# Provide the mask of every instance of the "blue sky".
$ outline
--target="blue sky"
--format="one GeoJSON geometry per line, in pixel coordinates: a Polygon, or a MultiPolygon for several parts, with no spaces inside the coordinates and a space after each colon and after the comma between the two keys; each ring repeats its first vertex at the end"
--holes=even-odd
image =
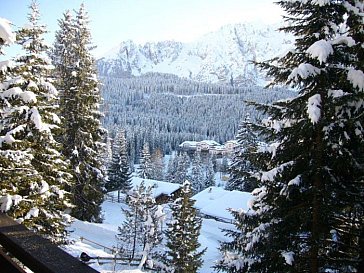
{"type": "MultiPolygon", "coordinates": [[[[133,40],[140,43],[152,41],[172,39],[179,41],[191,41],[208,32],[216,30],[222,25],[247,21],[252,21],[270,23],[276,22],[280,20],[281,11],[279,7],[273,4],[273,0],[83,0],[38,0],[42,17],[41,22],[46,24],[50,32],[47,36],[47,42],[52,43],[55,31],[58,27],[57,21],[67,9],[73,10],[78,8],[83,1],[90,16],[90,27],[93,41],[96,46],[95,55],[100,55],[124,40],[133,40]]],[[[25,24],[30,0],[0,0],[0,16],[13,22],[16,28],[25,24]]]]}

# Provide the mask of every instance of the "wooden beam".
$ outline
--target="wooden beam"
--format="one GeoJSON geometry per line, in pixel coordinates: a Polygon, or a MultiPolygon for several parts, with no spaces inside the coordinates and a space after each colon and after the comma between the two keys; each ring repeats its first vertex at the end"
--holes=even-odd
{"type": "Polygon", "coordinates": [[[17,264],[4,252],[0,249],[0,264],[1,272],[4,273],[25,273],[27,272],[23,269],[17,264]]]}
{"type": "Polygon", "coordinates": [[[2,246],[22,263],[35,273],[94,273],[98,272],[64,251],[57,246],[53,244],[48,240],[27,229],[26,227],[16,222],[11,218],[0,212],[0,244],[2,246]]]}

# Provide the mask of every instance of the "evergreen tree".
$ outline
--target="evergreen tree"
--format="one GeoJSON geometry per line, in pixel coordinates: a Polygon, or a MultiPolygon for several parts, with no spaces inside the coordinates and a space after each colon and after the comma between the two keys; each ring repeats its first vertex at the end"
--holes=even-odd
{"type": "Polygon", "coordinates": [[[106,191],[113,191],[117,190],[126,193],[132,188],[131,181],[131,175],[129,165],[129,161],[127,156],[126,147],[126,140],[124,131],[121,131],[116,134],[114,142],[112,148],[112,158],[108,170],[108,180],[105,185],[106,191]]]}
{"type": "MultiPolygon", "coordinates": [[[[75,53],[76,47],[75,41],[76,29],[74,24],[74,20],[70,11],[66,11],[63,15],[62,19],[58,20],[59,30],[56,31],[55,40],[53,47],[50,52],[50,56],[55,67],[55,85],[60,93],[60,105],[65,105],[67,99],[68,106],[70,103],[69,98],[73,96],[74,80],[77,58],[75,53]]],[[[69,109],[61,106],[60,111],[60,115],[64,126],[70,121],[69,115],[69,109]]],[[[67,130],[63,128],[64,132],[61,137],[62,143],[66,143],[67,135],[67,130]]],[[[75,108],[74,104],[71,108],[75,108]]]]}
{"type": "Polygon", "coordinates": [[[187,153],[183,153],[183,154],[177,156],[176,159],[176,167],[175,172],[173,176],[173,183],[183,184],[187,179],[188,177],[188,169],[190,166],[190,161],[188,156],[187,153]]]}
{"type": "Polygon", "coordinates": [[[257,186],[256,179],[250,177],[251,173],[257,171],[254,167],[250,160],[254,160],[254,154],[256,149],[257,143],[257,138],[253,130],[249,115],[248,113],[244,120],[241,124],[236,138],[238,143],[238,146],[234,152],[232,162],[229,168],[229,179],[225,189],[230,190],[237,190],[249,192],[253,191],[257,186]]]}
{"type": "Polygon", "coordinates": [[[153,153],[151,157],[152,167],[153,172],[152,179],[158,180],[161,181],[164,179],[164,169],[163,154],[161,150],[161,149],[157,148],[153,153]]]}
{"type": "Polygon", "coordinates": [[[364,7],[361,1],[279,1],[278,4],[284,8],[288,15],[286,19],[289,24],[282,30],[296,34],[295,48],[281,58],[260,64],[274,79],[273,84],[289,84],[300,91],[297,97],[288,100],[276,102],[271,106],[261,105],[257,107],[266,111],[271,118],[265,120],[261,126],[262,132],[270,144],[268,149],[261,150],[256,155],[262,159],[264,169],[254,175],[260,179],[260,187],[253,191],[256,197],[252,205],[252,210],[236,218],[237,226],[242,231],[233,237],[236,244],[232,247],[227,244],[222,244],[223,257],[217,264],[217,269],[230,272],[361,272],[359,267],[363,257],[360,239],[363,228],[363,172],[363,104],[364,88],[363,57],[364,50],[362,46],[364,35],[362,16],[364,7]]]}
{"type": "Polygon", "coordinates": [[[57,115],[58,105],[58,93],[52,83],[50,75],[52,67],[46,55],[47,48],[43,36],[46,32],[45,27],[39,23],[40,15],[37,3],[31,2],[28,26],[18,31],[17,40],[25,52],[23,56],[17,57],[15,66],[0,87],[0,113],[1,117],[0,132],[0,196],[1,210],[30,228],[36,230],[55,242],[60,243],[64,241],[66,234],[65,228],[70,218],[66,212],[70,210],[69,194],[64,190],[72,186],[72,177],[69,173],[69,167],[60,152],[60,145],[56,142],[55,137],[59,128],[59,119],[57,115]]]}
{"type": "Polygon", "coordinates": [[[158,208],[155,204],[155,201],[152,195],[153,187],[146,187],[143,181],[127,198],[128,209],[122,209],[125,216],[125,221],[118,229],[119,232],[117,238],[119,241],[120,253],[129,257],[130,262],[142,255],[144,256],[144,261],[154,246],[159,243],[161,239],[160,224],[160,219],[158,219],[159,214],[156,212],[159,212],[158,208]]]}
{"type": "Polygon", "coordinates": [[[153,171],[149,147],[148,143],[145,143],[141,152],[140,159],[140,163],[138,171],[139,178],[140,177],[144,179],[151,179],[153,175],[153,171]]]}
{"type": "Polygon", "coordinates": [[[167,250],[162,263],[165,264],[167,268],[172,269],[172,272],[179,273],[183,273],[187,272],[192,273],[196,272],[201,266],[203,262],[202,257],[206,249],[199,251],[198,249],[200,246],[198,239],[201,227],[201,219],[197,215],[197,211],[193,206],[195,201],[191,199],[191,188],[190,183],[187,181],[183,184],[181,197],[176,200],[172,206],[172,215],[173,219],[167,224],[168,228],[166,234],[167,243],[166,244],[167,250]]]}
{"type": "Polygon", "coordinates": [[[204,176],[202,162],[200,154],[201,153],[197,153],[194,158],[192,162],[192,168],[191,172],[190,179],[192,186],[192,190],[194,194],[195,194],[201,191],[205,188],[204,185],[205,181],[204,176]]]}
{"type": "Polygon", "coordinates": [[[62,90],[60,105],[63,118],[64,138],[62,139],[63,151],[66,157],[70,159],[73,174],[77,182],[71,190],[74,204],[73,215],[80,220],[101,222],[100,214],[103,197],[104,175],[102,168],[102,161],[100,157],[103,153],[104,146],[101,141],[102,137],[105,133],[100,124],[101,113],[98,111],[101,100],[95,66],[95,61],[91,54],[91,35],[87,25],[89,21],[83,3],[73,20],[67,12],[59,23],[61,28],[57,33],[54,50],[52,55],[54,59],[58,78],[57,82],[62,90]]]}
{"type": "Polygon", "coordinates": [[[104,135],[102,137],[101,141],[104,145],[100,155],[99,156],[99,157],[101,161],[101,169],[104,174],[105,188],[106,190],[106,186],[108,179],[109,181],[108,174],[108,169],[109,169],[112,158],[112,146],[111,141],[113,140],[109,137],[109,133],[107,130],[104,135]]]}
{"type": "Polygon", "coordinates": [[[168,164],[166,178],[167,181],[173,183],[174,179],[175,181],[175,176],[177,168],[177,156],[174,156],[172,153],[170,160],[169,158],[168,164]]]}
{"type": "Polygon", "coordinates": [[[213,168],[213,164],[211,158],[209,158],[205,167],[205,175],[203,185],[203,189],[205,189],[209,187],[214,186],[216,185],[215,180],[215,173],[213,168]]]}

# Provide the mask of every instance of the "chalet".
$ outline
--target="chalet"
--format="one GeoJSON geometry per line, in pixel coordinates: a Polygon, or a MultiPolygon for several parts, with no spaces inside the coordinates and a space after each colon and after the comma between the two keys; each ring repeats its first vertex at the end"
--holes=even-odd
{"type": "Polygon", "coordinates": [[[219,187],[210,187],[200,192],[192,197],[196,202],[194,206],[199,210],[202,217],[207,218],[211,218],[223,222],[231,223],[235,220],[233,216],[228,209],[236,209],[246,211],[249,209],[249,203],[252,199],[252,194],[247,192],[235,191],[228,191],[223,189],[219,187]]]}
{"type": "Polygon", "coordinates": [[[213,155],[224,155],[226,154],[226,150],[224,146],[218,145],[220,146],[211,147],[213,148],[209,149],[209,153],[213,155]]]}
{"type": "Polygon", "coordinates": [[[224,145],[224,146],[226,153],[231,154],[233,153],[235,149],[238,145],[238,142],[235,140],[231,140],[227,141],[224,145]]]}
{"type": "Polygon", "coordinates": [[[197,143],[199,142],[193,141],[185,141],[179,145],[180,148],[186,150],[196,150],[197,146],[197,143]]]}
{"type": "Polygon", "coordinates": [[[181,185],[179,184],[160,181],[148,179],[143,179],[139,177],[133,177],[132,184],[133,184],[133,188],[135,188],[140,185],[143,181],[146,187],[150,186],[150,187],[154,186],[152,193],[154,198],[155,198],[157,204],[163,204],[176,199],[179,195],[181,190],[181,185]]]}
{"type": "Polygon", "coordinates": [[[217,147],[221,145],[217,142],[212,140],[204,140],[199,142],[198,142],[196,146],[196,151],[201,152],[206,151],[204,152],[208,152],[211,149],[215,147],[217,147]]]}
{"type": "Polygon", "coordinates": [[[204,140],[199,142],[193,141],[185,141],[179,145],[179,148],[185,151],[186,151],[209,152],[210,154],[220,156],[233,154],[234,150],[238,146],[238,142],[234,140],[230,140],[225,143],[224,145],[220,145],[218,142],[211,140],[204,140]]]}

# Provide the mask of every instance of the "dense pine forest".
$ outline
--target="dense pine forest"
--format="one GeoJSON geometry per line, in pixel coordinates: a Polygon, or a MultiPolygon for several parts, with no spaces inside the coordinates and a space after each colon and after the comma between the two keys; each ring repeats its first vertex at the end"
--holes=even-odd
{"type": "Polygon", "coordinates": [[[102,85],[101,89],[104,113],[103,123],[112,137],[117,129],[124,129],[126,133],[129,155],[137,163],[139,154],[144,143],[148,142],[151,152],[160,148],[164,154],[170,154],[173,150],[177,150],[179,144],[185,141],[199,141],[207,139],[214,140],[222,144],[229,140],[234,139],[239,127],[240,120],[249,114],[252,120],[261,120],[265,115],[246,103],[250,101],[268,103],[293,96],[297,93],[287,88],[279,88],[265,89],[259,86],[237,87],[229,85],[200,83],[178,77],[173,75],[156,73],[150,73],[142,76],[125,78],[105,77],[101,78],[102,85]]]}
{"type": "Polygon", "coordinates": [[[0,57],[5,59],[0,61],[0,211],[78,258],[85,249],[93,252],[95,262],[88,264],[102,272],[162,272],[166,273],[255,272],[361,273],[364,267],[364,7],[362,0],[282,0],[275,3],[286,13],[280,31],[295,36],[293,47],[277,57],[263,61],[251,60],[248,65],[265,72],[265,88],[249,83],[237,85],[232,76],[229,84],[197,82],[171,74],[151,73],[135,76],[125,71],[115,71],[110,75],[100,67],[92,53],[93,46],[88,13],[84,4],[74,11],[63,11],[51,47],[44,40],[48,28],[43,24],[38,2],[31,1],[25,26],[16,28],[5,18],[0,17],[0,57]],[[19,47],[18,56],[7,59],[5,53],[8,47],[19,47]],[[178,146],[184,141],[189,141],[186,150],[178,146]],[[94,237],[88,240],[83,234],[94,237]]]}

